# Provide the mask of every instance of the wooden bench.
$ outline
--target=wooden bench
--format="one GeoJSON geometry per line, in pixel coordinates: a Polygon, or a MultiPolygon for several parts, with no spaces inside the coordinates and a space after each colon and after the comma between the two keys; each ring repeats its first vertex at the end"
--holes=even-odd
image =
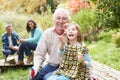
{"type": "MultiPolygon", "coordinates": [[[[13,67],[18,65],[16,65],[16,62],[18,62],[18,55],[17,54],[16,55],[11,55],[7,58],[7,62],[6,63],[4,59],[0,59],[0,67],[5,67],[5,66],[8,66],[9,67],[9,66],[13,66],[13,67]],[[13,63],[15,61],[15,63],[13,63]],[[13,61],[13,62],[12,61],[13,61]]],[[[29,66],[29,65],[33,65],[33,62],[30,63],[27,63],[27,59],[26,58],[24,58],[24,65],[23,66],[29,66]]]]}
{"type": "Polygon", "coordinates": [[[114,69],[103,64],[97,62],[93,60],[91,61],[91,65],[93,68],[94,73],[99,77],[99,80],[120,80],[120,71],[118,71],[114,69]]]}

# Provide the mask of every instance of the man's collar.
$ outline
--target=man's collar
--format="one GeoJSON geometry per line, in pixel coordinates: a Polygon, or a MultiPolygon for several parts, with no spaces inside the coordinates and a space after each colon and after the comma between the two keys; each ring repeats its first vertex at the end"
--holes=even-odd
{"type": "Polygon", "coordinates": [[[56,27],[54,27],[53,32],[57,33],[58,35],[62,35],[64,33],[60,34],[58,33],[56,29],[56,27]]]}

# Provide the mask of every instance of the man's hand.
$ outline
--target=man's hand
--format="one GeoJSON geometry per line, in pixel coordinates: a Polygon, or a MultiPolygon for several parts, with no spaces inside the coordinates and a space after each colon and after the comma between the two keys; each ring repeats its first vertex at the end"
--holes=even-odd
{"type": "Polygon", "coordinates": [[[9,46],[9,49],[14,50],[19,50],[19,47],[17,46],[9,46]]]}
{"type": "Polygon", "coordinates": [[[32,67],[32,69],[31,67],[29,73],[30,75],[31,80],[32,79],[37,75],[37,71],[32,67]]]}
{"type": "Polygon", "coordinates": [[[20,39],[19,42],[21,43],[25,41],[25,39],[20,39]]]}
{"type": "Polygon", "coordinates": [[[12,50],[19,50],[19,47],[18,46],[14,46],[13,45],[12,50]]]}

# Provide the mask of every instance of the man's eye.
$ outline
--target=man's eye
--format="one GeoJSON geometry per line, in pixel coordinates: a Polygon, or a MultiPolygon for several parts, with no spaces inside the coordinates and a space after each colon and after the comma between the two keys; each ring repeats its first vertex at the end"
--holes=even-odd
{"type": "Polygon", "coordinates": [[[67,17],[59,17],[55,18],[58,20],[62,19],[63,20],[67,20],[67,17]]]}
{"type": "Polygon", "coordinates": [[[59,20],[62,18],[58,17],[55,19],[59,20]]]}
{"type": "Polygon", "coordinates": [[[63,17],[62,20],[67,20],[67,18],[65,17],[63,17]]]}

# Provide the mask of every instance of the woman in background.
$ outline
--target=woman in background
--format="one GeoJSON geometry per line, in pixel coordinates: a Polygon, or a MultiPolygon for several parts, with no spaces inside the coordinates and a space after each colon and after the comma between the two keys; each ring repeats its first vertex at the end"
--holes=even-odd
{"type": "Polygon", "coordinates": [[[24,51],[27,57],[28,55],[27,63],[30,63],[33,59],[33,55],[31,51],[35,50],[40,39],[42,35],[43,31],[40,27],[37,26],[35,21],[31,20],[29,20],[26,25],[26,29],[29,34],[30,32],[30,35],[28,39],[20,39],[20,42],[21,44],[19,48],[18,61],[17,65],[24,65],[24,51]]]}

